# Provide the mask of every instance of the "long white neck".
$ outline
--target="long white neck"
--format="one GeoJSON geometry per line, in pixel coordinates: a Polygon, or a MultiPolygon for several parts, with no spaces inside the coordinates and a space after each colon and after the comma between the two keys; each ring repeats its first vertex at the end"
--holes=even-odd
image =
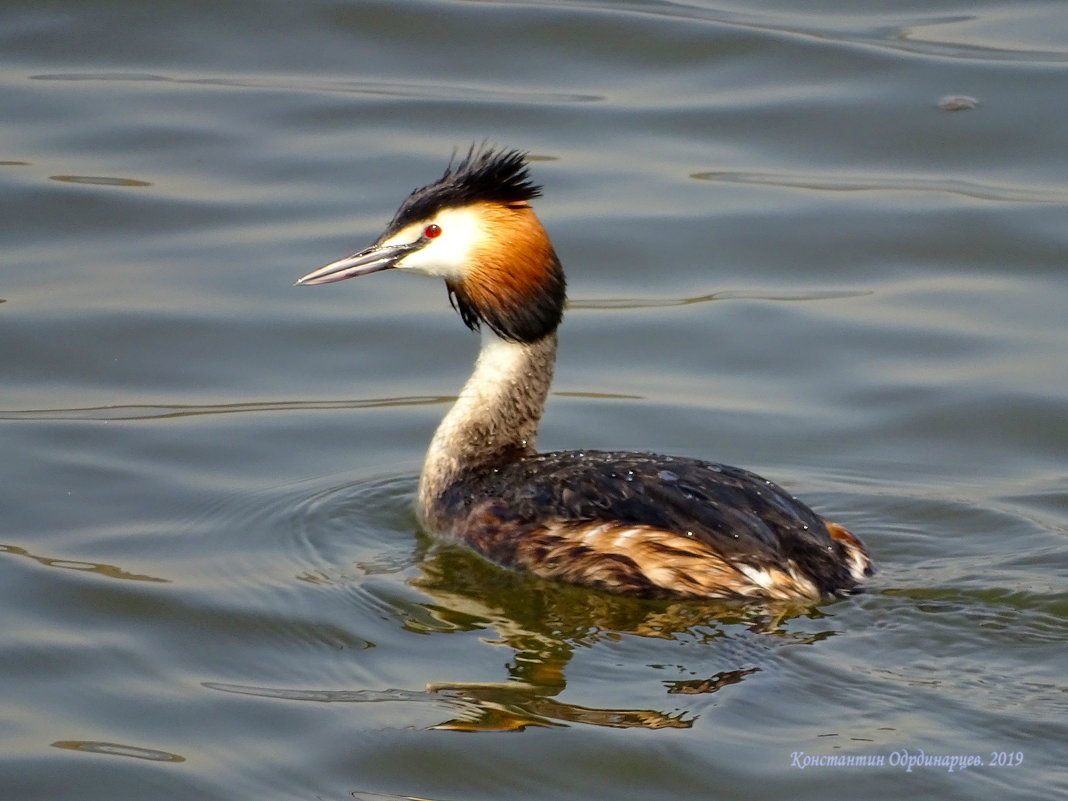
{"type": "Polygon", "coordinates": [[[420,481],[418,497],[419,512],[425,524],[434,530],[441,527],[440,515],[436,511],[440,497],[464,469],[495,462],[510,461],[534,452],[534,440],[552,379],[557,343],[556,333],[552,333],[531,344],[505,341],[483,328],[481,349],[472,374],[462,389],[456,402],[439,426],[429,448],[420,481]]]}

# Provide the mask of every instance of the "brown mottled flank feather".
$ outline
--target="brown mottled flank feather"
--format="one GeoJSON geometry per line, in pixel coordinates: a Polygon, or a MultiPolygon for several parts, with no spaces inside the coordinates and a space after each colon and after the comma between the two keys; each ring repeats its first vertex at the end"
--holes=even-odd
{"type": "Polygon", "coordinates": [[[646,454],[590,451],[541,454],[493,467],[474,468],[442,495],[440,508],[449,512],[444,527],[494,561],[543,576],[646,597],[683,596],[705,598],[813,599],[851,590],[871,569],[864,547],[841,526],[829,524],[781,488],[745,470],[691,459],[646,454]]]}

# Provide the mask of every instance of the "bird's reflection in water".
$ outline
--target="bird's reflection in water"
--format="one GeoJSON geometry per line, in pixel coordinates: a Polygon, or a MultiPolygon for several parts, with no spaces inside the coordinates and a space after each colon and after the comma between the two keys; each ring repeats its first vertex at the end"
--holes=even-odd
{"type": "MultiPolygon", "coordinates": [[[[803,607],[763,607],[695,602],[655,602],[594,592],[506,571],[459,547],[431,548],[419,562],[420,574],[409,583],[427,596],[426,613],[446,629],[477,628],[496,633],[485,641],[513,649],[515,657],[507,666],[509,681],[469,683],[457,682],[430,684],[427,691],[460,708],[460,713],[432,728],[465,731],[519,730],[529,726],[558,726],[584,724],[617,728],[689,728],[698,716],[685,711],[618,707],[593,709],[557,699],[566,686],[565,669],[577,649],[629,636],[675,639],[686,638],[706,645],[722,639],[733,643],[729,657],[740,663],[703,678],[664,682],[667,694],[688,695],[714,693],[760,671],[753,663],[768,647],[757,644],[747,650],[736,647],[737,631],[803,643],[827,636],[784,632],[780,624],[811,609],[803,607]]],[[[415,626],[424,631],[425,622],[415,626]]]]}

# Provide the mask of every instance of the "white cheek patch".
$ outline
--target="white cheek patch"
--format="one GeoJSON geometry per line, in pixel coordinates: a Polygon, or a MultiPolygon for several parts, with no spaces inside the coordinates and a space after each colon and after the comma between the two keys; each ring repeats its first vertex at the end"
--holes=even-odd
{"type": "Polygon", "coordinates": [[[432,276],[457,280],[462,278],[468,270],[475,245],[483,235],[478,214],[473,209],[445,209],[429,220],[407,227],[383,244],[397,244],[414,242],[421,237],[426,226],[433,223],[441,227],[440,235],[428,241],[426,245],[401,260],[396,267],[432,276]]]}

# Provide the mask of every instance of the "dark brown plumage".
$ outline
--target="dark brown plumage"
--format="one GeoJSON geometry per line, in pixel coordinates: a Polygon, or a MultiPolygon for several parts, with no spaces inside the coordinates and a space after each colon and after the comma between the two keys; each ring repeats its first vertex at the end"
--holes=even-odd
{"type": "MultiPolygon", "coordinates": [[[[588,560],[579,572],[592,577],[581,582],[648,596],[688,595],[729,598],[810,595],[823,596],[852,590],[859,583],[850,566],[863,551],[853,537],[834,539],[824,519],[777,485],[741,468],[687,458],[628,452],[550,452],[493,465],[474,467],[443,494],[441,502],[458,534],[495,561],[549,575],[566,570],[558,565],[545,565],[550,551],[562,549],[573,566],[588,560]],[[642,539],[651,543],[644,561],[655,562],[672,581],[668,586],[650,579],[611,532],[645,530],[645,536],[630,538],[630,551],[642,539]],[[612,560],[614,567],[603,580],[602,559],[612,560]],[[769,587],[759,587],[752,576],[768,575],[769,587]],[[693,558],[695,553],[718,563],[714,566],[693,558]],[[716,573],[711,583],[702,573],[716,573]],[[745,564],[751,575],[736,568],[745,564]]],[[[869,565],[860,574],[871,575],[869,565]]]]}

